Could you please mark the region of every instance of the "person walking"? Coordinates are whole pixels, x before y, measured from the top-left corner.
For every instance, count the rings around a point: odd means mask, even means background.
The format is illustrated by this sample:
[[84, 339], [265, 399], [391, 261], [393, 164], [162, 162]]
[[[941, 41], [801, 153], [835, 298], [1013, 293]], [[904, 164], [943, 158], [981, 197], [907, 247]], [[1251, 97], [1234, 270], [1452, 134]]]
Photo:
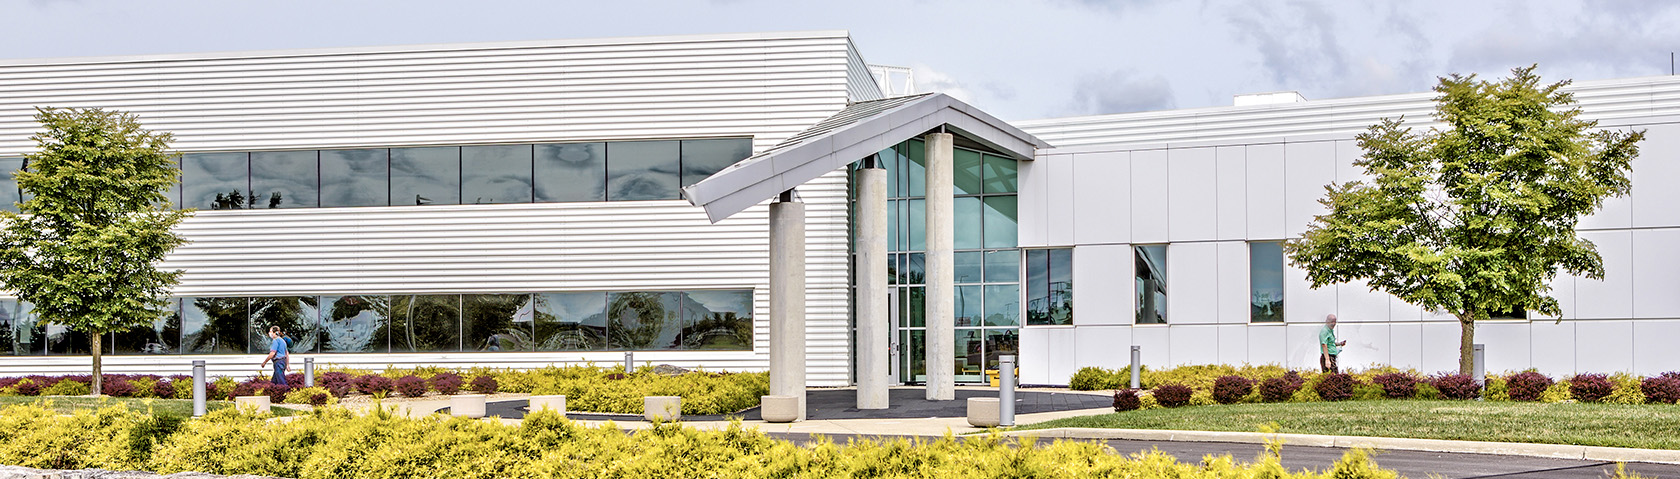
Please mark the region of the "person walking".
[[1326, 318], [1325, 325], [1319, 335], [1319, 343], [1321, 347], [1321, 371], [1328, 373], [1339, 373], [1337, 359], [1342, 347], [1346, 344], [1345, 340], [1338, 341], [1335, 330], [1337, 322], [1337, 315], [1329, 314]]
[[274, 362], [272, 383], [280, 385], [288, 385], [286, 381], [286, 370], [289, 357], [289, 344], [282, 331], [278, 326], [271, 326], [268, 332], [270, 340], [270, 351], [263, 361], [262, 367], [266, 367], [270, 361]]

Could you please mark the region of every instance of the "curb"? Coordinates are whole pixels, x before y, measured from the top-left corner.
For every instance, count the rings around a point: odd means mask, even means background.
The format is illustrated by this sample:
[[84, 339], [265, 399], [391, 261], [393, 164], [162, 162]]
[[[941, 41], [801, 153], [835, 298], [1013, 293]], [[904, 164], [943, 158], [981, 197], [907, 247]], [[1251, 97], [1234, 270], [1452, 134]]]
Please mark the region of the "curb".
[[1278, 433], [1155, 430], [1088, 428], [1053, 428], [1049, 429], [1003, 432], [1008, 436], [1031, 436], [1045, 438], [1145, 440], [1156, 441], [1219, 442], [1261, 444], [1268, 439], [1282, 439], [1286, 445], [1348, 448], [1359, 447], [1387, 450], [1503, 455], [1615, 462], [1635, 462], [1669, 464], [1680, 464], [1680, 450], [1665, 450], [1575, 445], [1513, 443], [1474, 441]]

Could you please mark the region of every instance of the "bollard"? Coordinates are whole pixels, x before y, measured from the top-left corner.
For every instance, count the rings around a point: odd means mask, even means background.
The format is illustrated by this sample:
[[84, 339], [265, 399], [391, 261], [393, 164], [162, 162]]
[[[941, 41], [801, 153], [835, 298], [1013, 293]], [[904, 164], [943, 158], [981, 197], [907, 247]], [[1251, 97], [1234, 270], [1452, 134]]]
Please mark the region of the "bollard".
[[303, 377], [304, 387], [315, 387], [314, 358], [305, 358], [304, 361], [303, 369], [304, 379]]
[[206, 368], [204, 360], [193, 360], [192, 365], [193, 387], [192, 397], [193, 403], [193, 417], [199, 417], [207, 414], [206, 393]]
[[633, 358], [633, 351], [626, 351], [624, 354], [624, 374], [628, 375], [634, 373]]
[[1131, 366], [1130, 389], [1141, 389], [1140, 378], [1141, 359], [1140, 346], [1134, 345], [1130, 348], [1131, 358]]
[[1485, 345], [1481, 344], [1473, 344], [1473, 352], [1472, 356], [1473, 362], [1472, 372], [1473, 378], [1478, 385], [1485, 386], [1485, 364], [1484, 359]]
[[1000, 355], [1000, 367], [999, 420], [999, 426], [1013, 426], [1015, 413], [1016, 355]]

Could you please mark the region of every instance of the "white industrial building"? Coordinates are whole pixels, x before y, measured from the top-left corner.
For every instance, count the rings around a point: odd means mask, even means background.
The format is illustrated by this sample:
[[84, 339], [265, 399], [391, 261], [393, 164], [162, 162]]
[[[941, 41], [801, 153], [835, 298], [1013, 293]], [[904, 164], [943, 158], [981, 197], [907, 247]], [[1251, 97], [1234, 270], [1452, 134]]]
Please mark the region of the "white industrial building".
[[[199, 358], [220, 374], [255, 374], [259, 328], [282, 323], [300, 334], [300, 354], [327, 363], [374, 368], [417, 365], [520, 367], [623, 359], [727, 370], [803, 369], [806, 385], [828, 386], [979, 381], [1001, 354], [1019, 354], [1024, 384], [1063, 384], [1079, 366], [1123, 367], [1134, 344], [1148, 365], [1275, 363], [1300, 368], [1316, 365], [1316, 331], [1326, 313], [1340, 315], [1346, 367], [1378, 363], [1436, 371], [1455, 368], [1457, 322], [1353, 285], [1310, 290], [1301, 272], [1284, 265], [1276, 242], [1299, 235], [1316, 213], [1326, 184], [1357, 179], [1355, 135], [1382, 117], [1429, 118], [1431, 93], [1309, 101], [1292, 94], [1258, 94], [1221, 107], [1006, 123], [942, 94], [899, 96], [902, 80], [877, 79], [844, 32], [797, 32], [0, 61], [0, 169], [15, 170], [33, 149], [34, 107], [98, 107], [136, 112], [151, 129], [173, 132], [183, 157], [179, 204], [199, 209], [179, 230], [189, 240], [164, 265], [185, 270], [175, 313], [142, 330], [112, 335], [108, 372], [174, 373]], [[1680, 191], [1680, 76], [1579, 82], [1571, 87], [1587, 116], [1606, 128], [1646, 128], [1630, 197], [1614, 200], [1580, 227], [1605, 258], [1605, 281], [1561, 278], [1554, 284], [1565, 315], [1491, 320], [1477, 328], [1492, 370], [1663, 372], [1680, 365]], [[86, 337], [34, 322], [26, 304], [6, 300], [0, 375], [85, 372]], [[789, 291], [772, 305], [772, 263], [803, 268]], [[802, 230], [803, 252], [773, 262], [772, 235]], [[771, 353], [776, 315], [795, 320], [804, 333]], [[797, 202], [801, 225], [771, 227], [777, 197]], [[8, 205], [20, 196], [14, 185], [0, 197]]]

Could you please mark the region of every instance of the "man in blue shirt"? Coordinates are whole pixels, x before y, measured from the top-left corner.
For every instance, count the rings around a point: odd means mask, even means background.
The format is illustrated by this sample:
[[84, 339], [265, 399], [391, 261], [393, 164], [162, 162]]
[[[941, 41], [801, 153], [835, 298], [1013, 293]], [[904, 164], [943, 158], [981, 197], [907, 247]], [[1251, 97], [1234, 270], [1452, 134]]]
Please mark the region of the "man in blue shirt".
[[269, 362], [273, 361], [274, 365], [272, 383], [282, 385], [287, 385], [285, 376], [288, 358], [288, 346], [279, 326], [271, 326], [268, 332], [270, 340], [270, 352], [263, 361], [262, 367], [267, 367]]

